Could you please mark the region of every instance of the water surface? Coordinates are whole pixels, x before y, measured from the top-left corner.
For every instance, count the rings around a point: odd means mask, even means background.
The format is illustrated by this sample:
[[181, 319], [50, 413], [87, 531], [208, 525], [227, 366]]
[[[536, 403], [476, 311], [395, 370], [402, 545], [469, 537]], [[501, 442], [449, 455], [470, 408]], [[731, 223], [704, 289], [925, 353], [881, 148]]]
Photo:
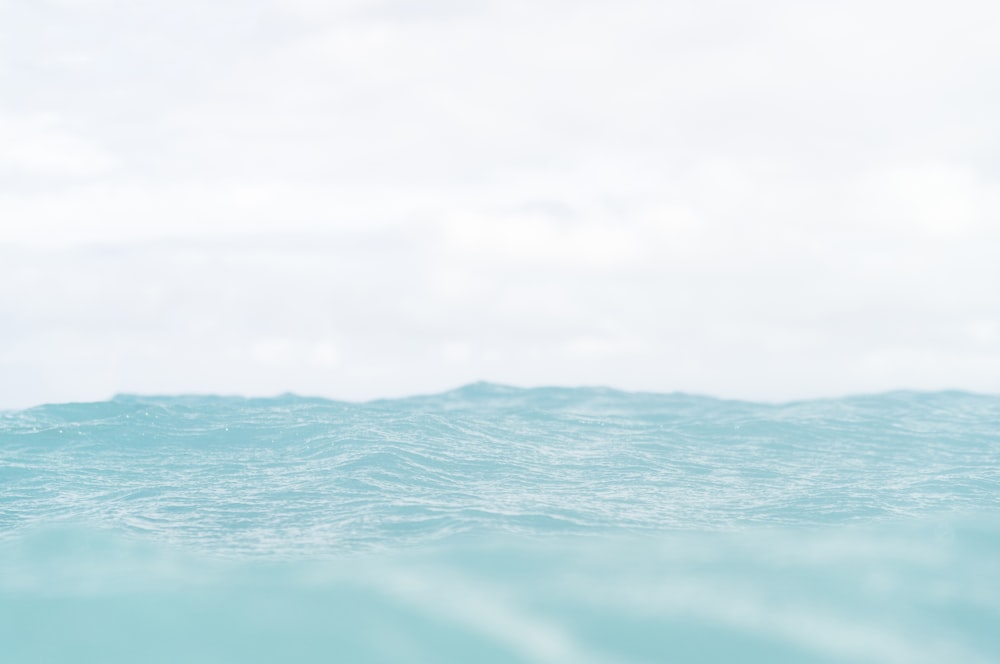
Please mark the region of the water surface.
[[520, 389], [480, 383], [440, 395], [356, 404], [289, 396], [267, 399], [121, 396], [102, 403], [49, 405], [0, 415], [0, 660], [18, 662], [122, 661], [569, 662], [991, 662], [1000, 656], [1000, 398], [962, 393], [899, 393], [774, 405], [596, 389]]

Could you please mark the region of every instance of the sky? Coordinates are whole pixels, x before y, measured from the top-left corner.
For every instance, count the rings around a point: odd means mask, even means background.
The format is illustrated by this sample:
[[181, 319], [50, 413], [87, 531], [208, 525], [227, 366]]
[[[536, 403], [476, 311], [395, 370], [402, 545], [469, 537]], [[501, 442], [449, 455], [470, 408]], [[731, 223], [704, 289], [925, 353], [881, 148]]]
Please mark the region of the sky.
[[434, 392], [481, 380], [517, 385], [586, 385], [776, 401], [898, 389], [1000, 391], [1000, 3], [985, 1], [686, 1], [274, 0], [0, 0], [0, 408], [104, 399], [118, 393], [308, 394], [351, 400]]

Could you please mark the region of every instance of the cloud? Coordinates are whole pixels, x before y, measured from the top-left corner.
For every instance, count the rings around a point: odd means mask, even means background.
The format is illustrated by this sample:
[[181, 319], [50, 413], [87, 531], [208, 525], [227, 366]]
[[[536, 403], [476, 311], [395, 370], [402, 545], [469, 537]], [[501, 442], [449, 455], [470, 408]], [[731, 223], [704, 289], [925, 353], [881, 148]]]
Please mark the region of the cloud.
[[59, 127], [58, 119], [41, 113], [27, 117], [0, 116], [0, 145], [4, 146], [0, 154], [0, 173], [10, 177], [24, 176], [40, 178], [91, 177], [108, 173], [116, 164], [115, 158], [97, 143]]
[[0, 27], [0, 70], [7, 93], [0, 105], [0, 360], [11, 379], [0, 405], [69, 398], [99, 398], [115, 391], [313, 392], [354, 399], [444, 388], [480, 378], [518, 383], [602, 383], [635, 389], [688, 390], [754, 398], [784, 398], [912, 386], [1000, 390], [996, 371], [1000, 234], [996, 131], [1000, 96], [987, 84], [1000, 62], [993, 4], [966, 0], [941, 7], [885, 0], [836, 4], [700, 2], [432, 2], [176, 2], [167, 13], [154, 4], [87, 2], [6, 5]]

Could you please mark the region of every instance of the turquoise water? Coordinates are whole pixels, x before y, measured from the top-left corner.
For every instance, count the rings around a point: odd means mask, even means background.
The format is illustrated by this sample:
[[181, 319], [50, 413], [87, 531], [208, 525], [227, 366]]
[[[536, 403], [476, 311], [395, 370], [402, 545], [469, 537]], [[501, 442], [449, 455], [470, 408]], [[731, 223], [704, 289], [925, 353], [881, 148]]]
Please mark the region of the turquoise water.
[[356, 404], [290, 396], [265, 399], [123, 396], [101, 403], [51, 405], [0, 414], [0, 662], [997, 662], [1000, 653], [1000, 397], [956, 393], [898, 393], [770, 406], [681, 395], [631, 394], [602, 389], [520, 389], [480, 383], [440, 395]]

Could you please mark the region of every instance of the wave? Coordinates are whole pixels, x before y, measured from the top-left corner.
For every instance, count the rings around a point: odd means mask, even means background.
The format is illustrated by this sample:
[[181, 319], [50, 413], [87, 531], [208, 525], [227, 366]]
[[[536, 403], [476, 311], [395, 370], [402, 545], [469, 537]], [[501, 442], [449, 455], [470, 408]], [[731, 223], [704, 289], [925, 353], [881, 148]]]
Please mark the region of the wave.
[[99, 403], [49, 405], [0, 414], [0, 658], [4, 661], [401, 661], [652, 662], [671, 661], [848, 662], [996, 661], [1000, 656], [999, 618], [1000, 396], [905, 392], [779, 404], [759, 404], [679, 394], [643, 394], [593, 388], [522, 389], [480, 383], [437, 395], [356, 404], [287, 395], [266, 399], [208, 396], [121, 396]]

